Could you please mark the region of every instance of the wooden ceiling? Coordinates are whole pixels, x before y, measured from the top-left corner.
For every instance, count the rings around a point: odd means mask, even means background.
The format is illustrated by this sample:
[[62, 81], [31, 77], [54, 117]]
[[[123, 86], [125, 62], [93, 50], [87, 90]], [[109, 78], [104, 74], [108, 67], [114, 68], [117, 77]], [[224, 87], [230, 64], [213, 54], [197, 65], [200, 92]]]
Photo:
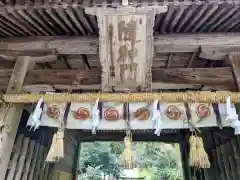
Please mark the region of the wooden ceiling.
[[[98, 38], [91, 37], [87, 38], [77, 37], [44, 37], [36, 38], [19, 38], [3, 39], [0, 41], [1, 63], [2, 70], [0, 70], [0, 88], [5, 89], [9, 80], [17, 55], [31, 55], [37, 65], [35, 70], [29, 71], [25, 83], [28, 90], [32, 90], [31, 85], [33, 85], [39, 89], [46, 88], [49, 90], [59, 89], [59, 90], [72, 88], [78, 90], [89, 90], [96, 91], [100, 89], [100, 77], [101, 71], [100, 62], [98, 56]], [[155, 36], [155, 55], [152, 68], [153, 78], [153, 90], [166, 89], [173, 89], [220, 90], [235, 90], [236, 88], [231, 68], [228, 62], [227, 53], [233, 51], [240, 51], [240, 33], [230, 34], [221, 34], [194, 34], [190, 35], [184, 34], [161, 35]], [[209, 57], [207, 59], [201, 57]]]
[[[48, 2], [37, 2], [33, 4], [33, 1], [29, 2], [26, 2], [27, 6], [21, 5], [21, 2], [16, 1], [14, 6], [11, 5], [15, 2], [11, 0], [2, 3], [6, 5], [0, 6], [0, 36], [4, 37], [19, 36], [46, 36], [81, 35], [85, 36], [90, 35], [98, 35], [98, 29], [97, 20], [95, 16], [85, 14], [83, 6], [96, 6], [100, 5], [109, 7], [111, 6], [115, 7], [121, 3], [121, 1], [91, 0], [86, 0], [78, 1], [72, 5], [71, 1], [67, 2], [63, 5], [51, 4]], [[168, 33], [179, 33], [183, 32], [185, 33], [189, 32], [193, 33], [198, 32], [240, 32], [240, 8], [238, 5], [239, 1], [217, 1], [209, 2], [197, 0], [192, 1], [140, 1], [142, 0], [136, 1], [134, 0], [129, 3], [137, 6], [144, 5], [170, 4], [167, 12], [156, 16], [155, 24], [154, 28], [155, 34]]]
[[[0, 89], [5, 89], [7, 85], [15, 60], [18, 55], [30, 55], [37, 64], [35, 72], [29, 72], [25, 85], [38, 84], [46, 84], [43, 88], [64, 89], [68, 89], [69, 86], [74, 89], [93, 90], [99, 90], [100, 86], [100, 73], [101, 69], [98, 55], [98, 29], [97, 20], [95, 16], [85, 14], [84, 7], [89, 6], [94, 6], [115, 7], [122, 2], [118, 0], [89, 0], [56, 2], [27, 1], [21, 1], [3, 0], [0, 9], [0, 68], [2, 69], [0, 73]], [[163, 4], [168, 5], [168, 12], [156, 16], [154, 29], [155, 39], [155, 56], [153, 60], [153, 89], [193, 89], [234, 90], [235, 86], [231, 70], [227, 59], [226, 52], [239, 50], [240, 41], [238, 33], [234, 34], [223, 34], [229, 32], [240, 32], [240, 15], [239, 0], [224, 1], [218, 0], [212, 2], [197, 0], [191, 1], [187, 0], [175, 1], [170, 0], [148, 1], [139, 0], [137, 1], [129, 1], [130, 4], [138, 6], [147, 5], [156, 5]], [[218, 81], [219, 76], [223, 80]], [[70, 71], [65, 71], [68, 69], [73, 69]], [[50, 77], [55, 77], [52, 81]]]

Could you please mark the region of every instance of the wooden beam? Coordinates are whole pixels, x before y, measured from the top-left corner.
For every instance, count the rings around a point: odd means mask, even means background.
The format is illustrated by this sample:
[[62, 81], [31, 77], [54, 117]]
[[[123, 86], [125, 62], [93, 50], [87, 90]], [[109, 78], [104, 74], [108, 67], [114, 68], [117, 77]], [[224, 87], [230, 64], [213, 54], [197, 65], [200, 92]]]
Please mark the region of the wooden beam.
[[[156, 83], [152, 83], [152, 90], [162, 90], [179, 89], [198, 89], [202, 86], [197, 84], [178, 84], [168, 83], [154, 82]], [[57, 84], [53, 85], [53, 87], [58, 90], [69, 90], [67, 89], [77, 90], [81, 89], [82, 90], [100, 90], [101, 88], [101, 84], [83, 85], [64, 85]], [[41, 85], [37, 85], [36, 89], [40, 88], [42, 91], [44, 87], [41, 89], [39, 86]], [[36, 90], [37, 91], [25, 91], [28, 92], [40, 92]], [[48, 91], [47, 90], [51, 88], [48, 88], [46, 87], [46, 92], [50, 92]], [[33, 89], [34, 87], [36, 85], [32, 85], [33, 87], [28, 89]]]
[[[193, 85], [197, 85], [201, 84], [209, 86], [221, 86], [227, 89], [232, 90], [236, 89], [235, 81], [232, 75], [232, 68], [226, 67], [222, 68], [172, 68], [168, 69], [166, 68], [162, 68], [152, 69], [154, 87], [160, 86], [155, 83], [178, 84]], [[89, 88], [94, 90], [99, 88], [100, 80], [100, 69], [93, 69], [91, 70], [81, 70], [83, 71], [75, 70], [33, 70], [28, 72], [25, 80], [24, 85], [42, 84], [53, 85], [70, 85], [78, 87], [82, 87], [83, 89], [87, 89], [89, 84]], [[0, 85], [1, 89], [6, 88], [7, 83], [9, 80], [12, 70], [0, 70]]]
[[0, 50], [1, 54], [2, 53], [6, 50], [7, 50], [18, 53], [25, 52], [31, 54], [39, 54], [45, 52], [43, 51], [48, 51], [49, 53], [52, 51], [56, 51], [56, 53], [61, 54], [97, 54], [98, 44], [98, 38], [94, 37], [48, 37], [34, 38], [30, 37], [32, 38], [25, 38], [13, 39], [7, 40], [9, 39], [4, 39], [0, 40], [1, 45]]
[[[23, 109], [23, 104], [13, 104], [15, 105], [11, 105], [5, 115], [5, 121], [4, 123], [10, 127], [10, 131], [6, 133], [5, 127], [1, 127], [1, 132], [4, 137], [2, 141], [3, 146], [2, 149], [0, 156], [1, 157], [0, 161], [0, 165], [1, 173], [0, 180], [4, 180], [7, 169], [10, 159], [11, 153], [13, 148], [14, 142], [17, 132], [18, 127]], [[28, 67], [30, 63], [31, 62], [30, 57], [19, 57], [17, 60], [8, 85], [7, 90], [6, 92], [11, 93], [19, 93], [22, 91], [22, 87]], [[6, 111], [1, 110], [1, 114], [0, 115], [4, 117], [4, 112]]]
[[240, 89], [240, 53], [230, 53], [228, 56], [230, 63], [232, 67], [233, 72], [236, 82], [236, 84], [238, 88], [239, 91]]
[[[0, 45], [1, 43], [0, 52], [9, 55], [24, 55], [39, 56], [39, 54], [52, 54], [54, 50], [59, 54], [98, 54], [98, 37], [39, 37], [29, 38], [23, 37], [25, 38], [4, 39], [0, 39]], [[180, 34], [158, 35], [154, 37], [155, 53], [187, 52], [196, 52], [200, 45], [203, 52], [220, 52], [224, 53], [231, 52], [236, 52], [240, 51], [240, 33], [213, 33], [204, 34], [198, 33], [200, 34]]]
[[236, 52], [240, 51], [240, 38], [238, 37], [240, 33], [210, 33], [206, 34], [202, 33], [194, 34], [195, 33], [191, 34], [175, 34], [161, 35], [155, 36], [155, 42], [154, 40], [155, 48], [155, 52], [157, 53], [178, 52], [196, 52], [198, 49], [200, 45], [203, 52], [204, 51], [210, 52], [215, 51], [224, 53], [231, 52]]
[[233, 79], [232, 75], [231, 68], [225, 67], [227, 68], [181, 68], [161, 69], [153, 69], [152, 73], [153, 77], [153, 82], [160, 82], [171, 83], [180, 84], [178, 83], [187, 84], [195, 84], [212, 85], [216, 85], [227, 86], [230, 88], [235, 89], [234, 79]]
[[[57, 56], [55, 55], [48, 55], [44, 56], [30, 57], [32, 58], [30, 59], [36, 63], [42, 63], [49, 62], [53, 62], [57, 60]], [[2, 60], [14, 61], [18, 58], [15, 56], [9, 56], [2, 54], [0, 54], [0, 58], [4, 59]]]

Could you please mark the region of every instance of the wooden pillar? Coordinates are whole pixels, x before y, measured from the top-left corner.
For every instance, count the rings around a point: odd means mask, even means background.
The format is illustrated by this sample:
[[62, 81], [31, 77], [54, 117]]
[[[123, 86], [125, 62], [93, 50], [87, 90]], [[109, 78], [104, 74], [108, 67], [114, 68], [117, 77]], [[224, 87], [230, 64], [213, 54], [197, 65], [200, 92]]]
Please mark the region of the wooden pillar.
[[[9, 126], [10, 127], [10, 131], [6, 133], [4, 132], [6, 132], [4, 126], [1, 130], [1, 134], [5, 133], [6, 135], [2, 140], [3, 147], [0, 155], [1, 159], [0, 160], [0, 167], [1, 173], [0, 180], [4, 180], [7, 170], [12, 150], [17, 132], [18, 127], [23, 109], [23, 104], [12, 104], [8, 110], [5, 115], [5, 120], [4, 124]], [[29, 66], [30, 62], [31, 62], [30, 57], [25, 56], [23, 57], [18, 57], [16, 61], [14, 69], [6, 92], [9, 93], [19, 93], [21, 92], [25, 76]], [[0, 116], [1, 117], [3, 117], [2, 109]]]

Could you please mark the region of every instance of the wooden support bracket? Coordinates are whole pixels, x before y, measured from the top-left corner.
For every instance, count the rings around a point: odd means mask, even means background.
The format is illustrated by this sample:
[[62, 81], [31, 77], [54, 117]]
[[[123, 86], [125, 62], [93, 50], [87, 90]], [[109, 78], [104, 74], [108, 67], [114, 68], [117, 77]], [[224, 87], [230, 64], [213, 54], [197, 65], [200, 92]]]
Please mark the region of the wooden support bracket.
[[230, 63], [232, 67], [233, 72], [236, 82], [238, 89], [239, 91], [240, 89], [240, 53], [230, 53], [228, 56]]

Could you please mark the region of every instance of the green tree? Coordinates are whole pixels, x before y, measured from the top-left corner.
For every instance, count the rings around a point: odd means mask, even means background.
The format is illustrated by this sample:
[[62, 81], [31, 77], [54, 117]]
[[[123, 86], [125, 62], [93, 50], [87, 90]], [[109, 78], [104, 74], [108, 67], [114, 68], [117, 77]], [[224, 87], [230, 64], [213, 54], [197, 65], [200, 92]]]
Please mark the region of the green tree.
[[87, 173], [87, 169], [88, 167], [92, 167], [94, 168], [99, 167], [99, 169], [103, 174], [104, 178], [106, 175], [110, 175], [113, 176], [117, 178], [120, 176], [121, 169], [119, 164], [118, 162], [118, 158], [115, 154], [111, 152], [112, 150], [108, 142], [96, 142], [92, 143], [84, 143], [84, 145], [82, 148], [82, 152], [80, 162], [80, 167], [84, 168], [83, 169], [82, 173]]
[[138, 143], [136, 144], [137, 156], [136, 162], [139, 168], [150, 168], [154, 172], [151, 178], [151, 180], [160, 180], [158, 179], [166, 180], [164, 179], [171, 180], [182, 180], [183, 178], [181, 163], [180, 156], [179, 151], [180, 153], [178, 146], [174, 145], [160, 143], [156, 143], [148, 142], [146, 143]]
[[86, 168], [86, 172], [79, 175], [78, 178], [80, 180], [102, 180], [102, 176], [100, 168], [100, 166], [94, 168], [94, 167], [89, 166]]

